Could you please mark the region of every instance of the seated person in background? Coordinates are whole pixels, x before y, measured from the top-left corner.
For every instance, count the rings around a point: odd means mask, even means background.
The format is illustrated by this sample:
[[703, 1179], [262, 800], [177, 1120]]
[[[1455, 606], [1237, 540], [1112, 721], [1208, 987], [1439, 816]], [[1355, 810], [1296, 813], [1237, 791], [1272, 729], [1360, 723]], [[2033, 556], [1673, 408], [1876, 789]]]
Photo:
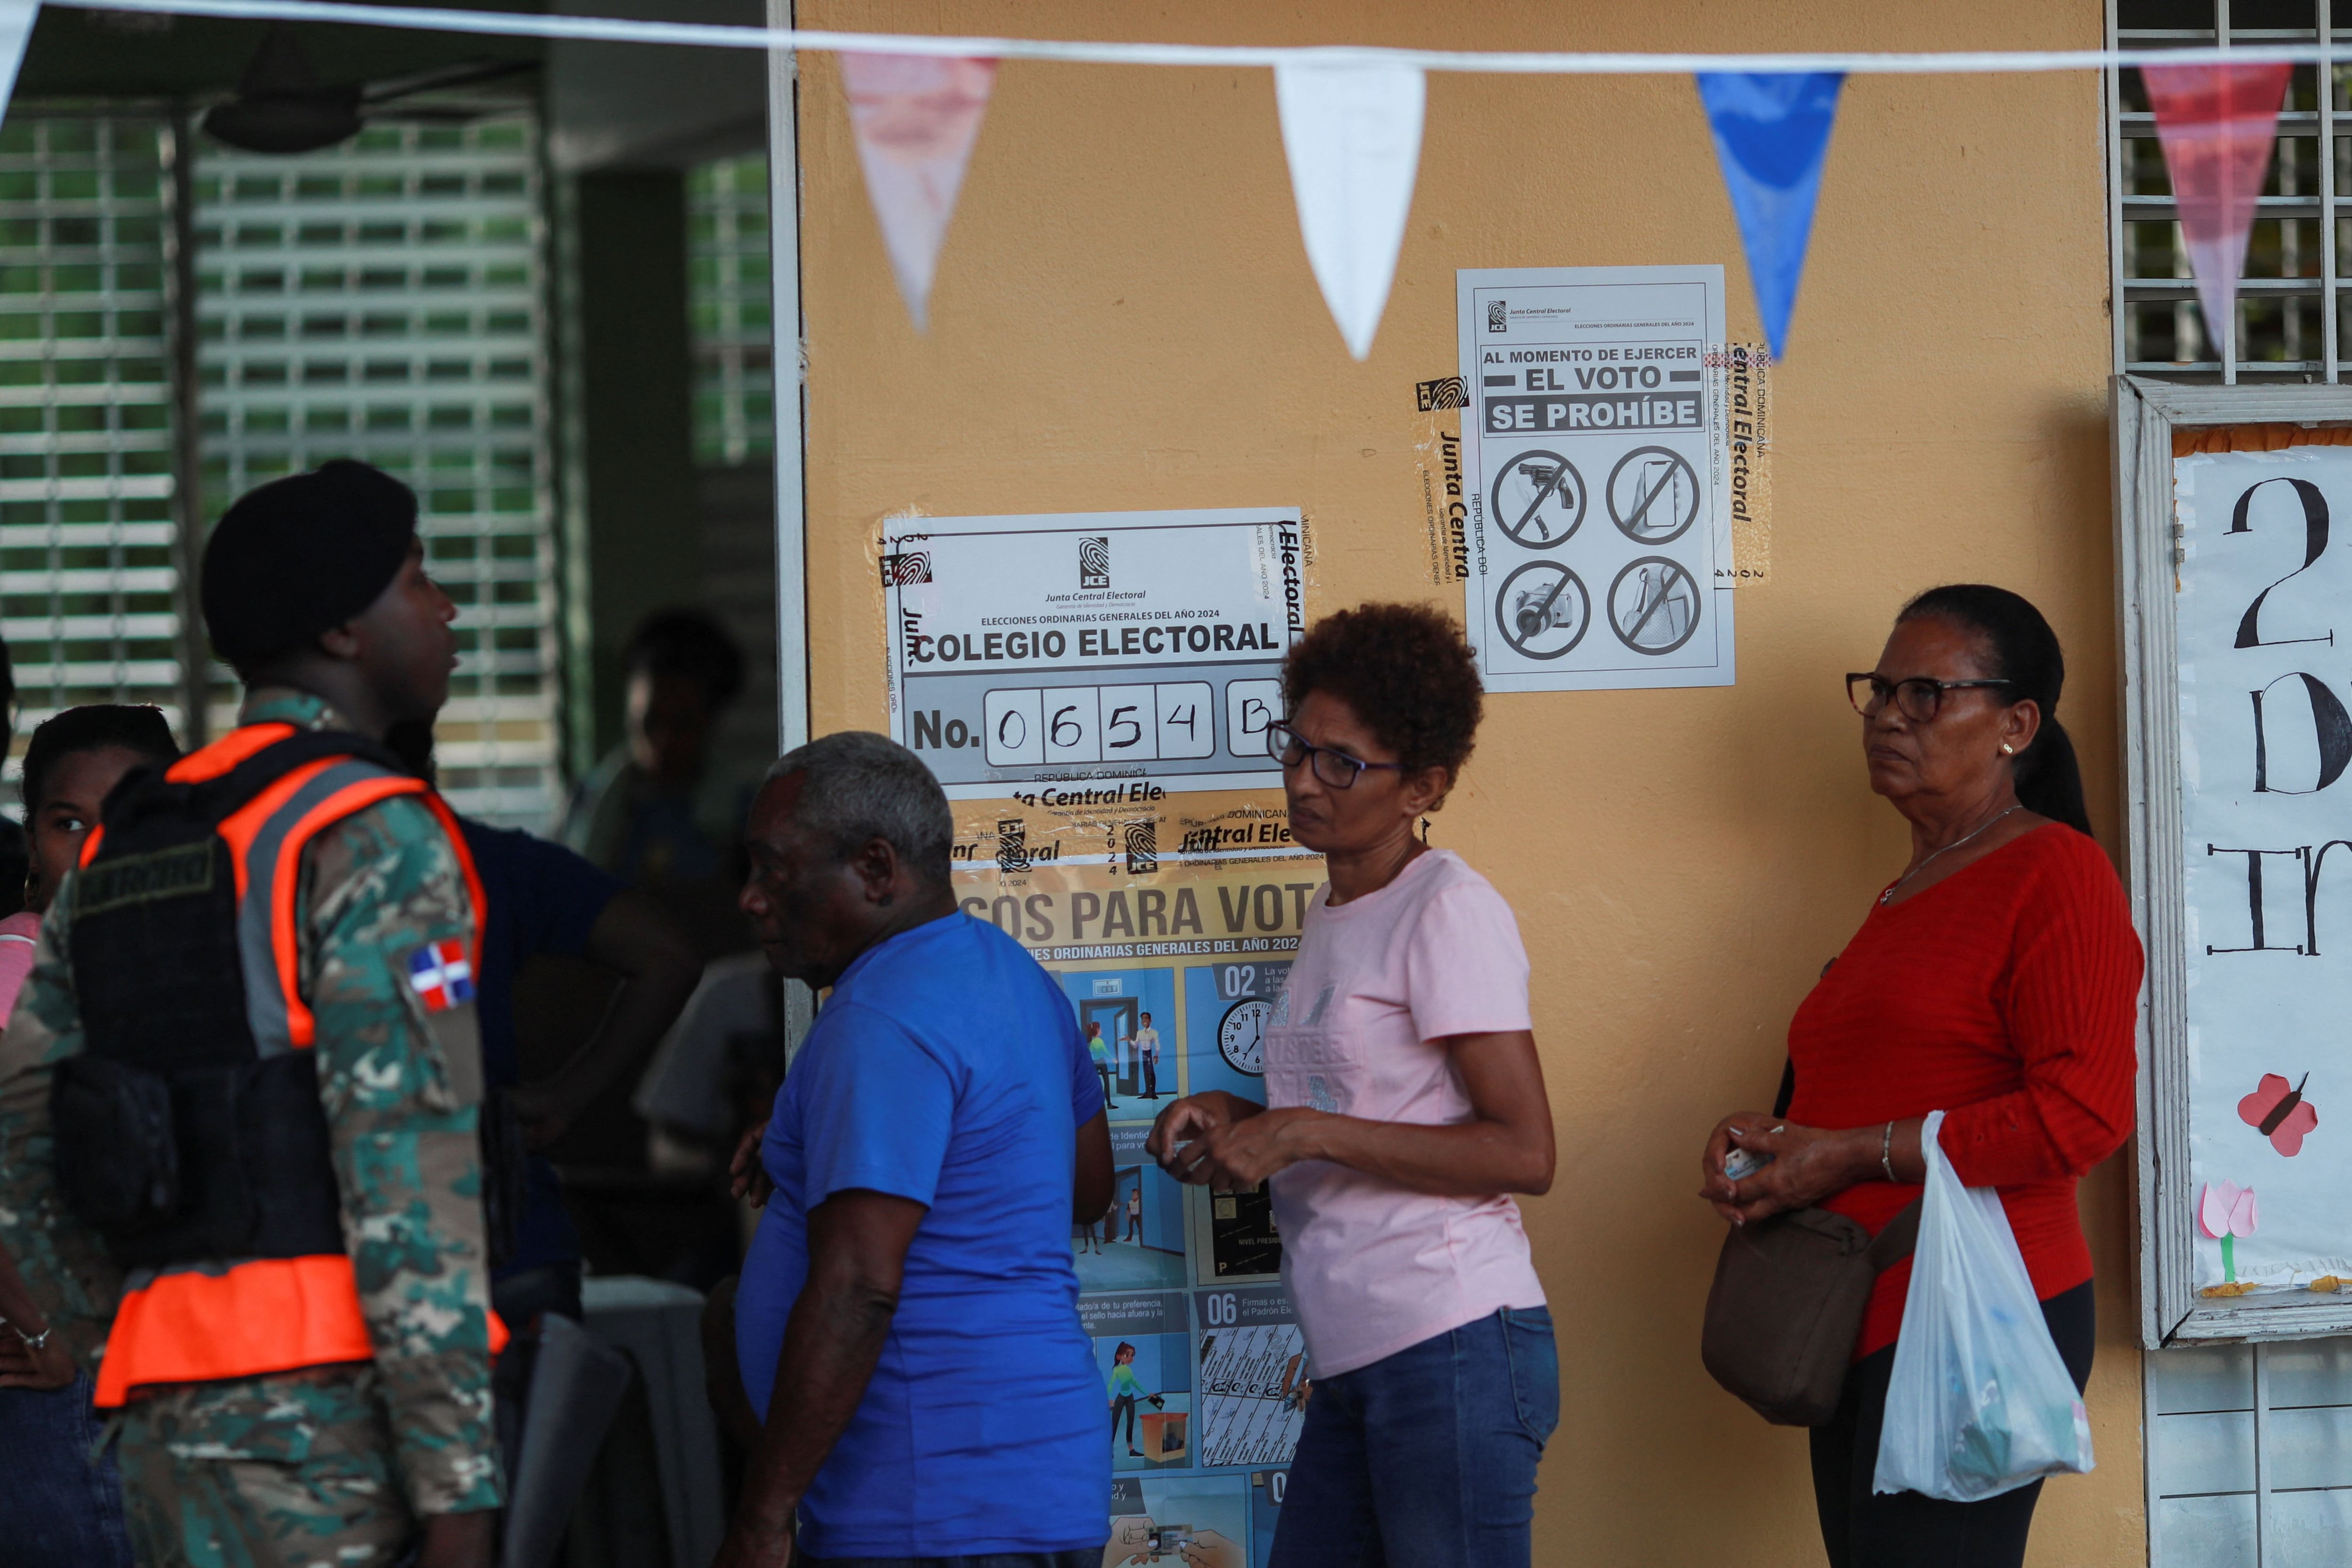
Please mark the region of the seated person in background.
[[[0, 1491], [0, 1512], [11, 1568], [131, 1568], [132, 1559], [121, 1498], [120, 1472], [91, 1405], [93, 1385], [27, 1292], [7, 1251], [0, 1247], [0, 1460], [8, 1476]], [[180, 753], [161, 710], [151, 706], [103, 705], [68, 709], [36, 728], [25, 757], [22, 791], [31, 834], [30, 871], [22, 883], [24, 909], [0, 921], [0, 1024], [4, 1024], [31, 968], [39, 918], [78, 856], [108, 794], [133, 768], [174, 761]]]
[[646, 1165], [657, 1174], [718, 1175], [748, 1127], [764, 1124], [784, 1066], [785, 1044], [780, 979], [762, 955], [756, 952], [717, 959], [705, 967], [700, 982], [635, 1092], [631, 1107], [648, 1123]]
[[[580, 1316], [581, 1241], [564, 1208], [555, 1170], [541, 1155], [607, 1086], [640, 1069], [694, 990], [701, 965], [684, 931], [651, 897], [630, 889], [560, 844], [460, 816], [457, 820], [481, 882], [487, 912], [481, 933], [481, 972], [476, 983], [484, 1067], [488, 1086], [509, 1096], [528, 1149], [526, 1197], [515, 1224], [513, 1249], [493, 1275], [494, 1304], [510, 1328], [521, 1329], [544, 1310]], [[523, 1083], [513, 1007], [515, 974], [528, 958], [543, 954], [582, 957], [623, 977], [599, 1028], [555, 1076]], [[433, 776], [431, 727], [404, 724], [387, 737], [387, 745], [421, 777]]]
[[741, 652], [714, 619], [699, 610], [674, 609], [650, 615], [634, 632], [626, 648], [625, 740], [579, 783], [567, 811], [562, 837], [569, 847], [625, 883], [650, 891], [689, 925], [704, 958], [744, 951], [749, 942], [733, 899], [742, 879], [740, 837], [751, 800], [750, 779], [713, 765], [711, 742], [717, 721], [744, 684]]
[[[675, 922], [647, 894], [631, 891], [559, 843], [456, 816], [482, 886], [481, 965], [475, 989], [484, 1073], [494, 1102], [486, 1105], [485, 1184], [509, 1200], [510, 1239], [492, 1271], [492, 1307], [518, 1338], [493, 1368], [497, 1434], [510, 1478], [519, 1471], [541, 1315], [551, 1312], [577, 1321], [582, 1317], [583, 1247], [554, 1168], [542, 1154], [605, 1088], [642, 1065], [690, 994], [700, 967], [695, 951]], [[581, 957], [624, 977], [599, 1026], [559, 1072], [546, 1080], [522, 1082], [514, 994], [516, 975], [529, 958], [542, 954]], [[435, 778], [431, 724], [394, 726], [385, 743], [419, 777]], [[519, 1126], [523, 1150], [499, 1137], [496, 1128]], [[488, 1166], [501, 1155], [509, 1172], [504, 1181]], [[497, 1249], [500, 1216], [493, 1206], [493, 1248]], [[502, 1117], [494, 1101], [507, 1100], [512, 1117]]]

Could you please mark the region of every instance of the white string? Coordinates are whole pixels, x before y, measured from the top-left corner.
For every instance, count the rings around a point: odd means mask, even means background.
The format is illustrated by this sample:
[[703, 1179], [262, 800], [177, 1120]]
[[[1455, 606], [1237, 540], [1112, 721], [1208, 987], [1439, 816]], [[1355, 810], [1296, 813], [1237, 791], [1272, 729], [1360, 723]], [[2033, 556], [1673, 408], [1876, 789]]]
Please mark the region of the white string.
[[1528, 75], [1642, 75], [1727, 71], [1758, 73], [1958, 74], [2065, 71], [2162, 65], [2326, 64], [2352, 57], [2347, 43], [2235, 45], [2223, 48], [1878, 53], [1847, 52], [1747, 54], [1489, 52], [1368, 47], [1275, 47], [1099, 42], [861, 33], [554, 16], [537, 16], [339, 3], [335, 0], [45, 0], [49, 5], [94, 10], [348, 25], [610, 43], [645, 43], [713, 47], [991, 57], [1108, 64], [1226, 68], [1380, 64], [1436, 71]]

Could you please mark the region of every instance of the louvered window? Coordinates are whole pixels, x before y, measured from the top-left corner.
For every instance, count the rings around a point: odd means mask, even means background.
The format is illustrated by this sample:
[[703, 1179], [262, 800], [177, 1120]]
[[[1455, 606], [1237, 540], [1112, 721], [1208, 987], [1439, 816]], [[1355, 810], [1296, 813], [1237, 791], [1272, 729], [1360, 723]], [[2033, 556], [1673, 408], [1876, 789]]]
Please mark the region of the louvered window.
[[769, 164], [763, 152], [702, 163], [688, 174], [690, 336], [694, 359], [694, 439], [697, 461], [705, 466], [738, 466], [769, 458], [774, 440], [768, 213]]
[[14, 658], [21, 707], [18, 737], [58, 707], [97, 701], [155, 702], [181, 722], [180, 586], [174, 564], [169, 389], [165, 375], [163, 211], [156, 125], [149, 121], [17, 118], [0, 128], [0, 628]]
[[375, 126], [342, 147], [291, 158], [257, 156], [206, 144], [196, 165], [205, 508], [209, 519], [248, 487], [340, 455], [363, 458], [417, 490], [430, 568], [458, 602], [461, 664], [436, 733], [443, 788], [461, 810], [495, 820], [543, 827], [558, 806], [555, 611], [541, 177], [532, 122], [518, 117], [459, 126]]
[[[541, 827], [558, 807], [556, 627], [541, 172], [533, 121], [520, 115], [462, 125], [377, 126], [342, 147], [288, 159], [243, 154], [197, 139], [193, 172], [203, 518], [209, 524], [244, 489], [339, 455], [373, 462], [417, 489], [431, 568], [458, 601], [461, 663], [438, 732], [443, 786], [460, 810], [493, 820]], [[184, 632], [196, 610], [177, 566], [165, 289], [166, 193], [157, 121], [19, 113], [0, 129], [0, 626], [16, 663], [20, 736], [56, 708], [98, 700], [156, 702], [185, 736]], [[236, 692], [226, 670], [210, 664], [202, 681], [212, 734], [231, 722]]]
[[[2329, 92], [2321, 93], [2316, 66], [2294, 68], [2249, 246], [2233, 322], [2207, 322], [2199, 304], [2155, 123], [2137, 69], [2108, 74], [2110, 212], [2116, 366], [2132, 373], [2204, 381], [2253, 379], [2336, 382], [2352, 347], [2340, 302], [2347, 243], [2352, 236], [2352, 99], [2347, 99], [2347, 68], [2339, 66]], [[2158, 47], [2344, 40], [2352, 4], [2329, 0], [2112, 0], [2113, 38], [2127, 47]]]

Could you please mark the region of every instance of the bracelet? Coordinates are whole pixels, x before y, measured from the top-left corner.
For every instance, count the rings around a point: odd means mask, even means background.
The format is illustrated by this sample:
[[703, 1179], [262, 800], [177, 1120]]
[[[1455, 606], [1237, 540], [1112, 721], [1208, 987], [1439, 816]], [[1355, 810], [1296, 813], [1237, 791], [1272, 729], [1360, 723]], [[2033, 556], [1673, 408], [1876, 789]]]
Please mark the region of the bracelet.
[[1891, 1119], [1885, 1125], [1882, 1142], [1881, 1165], [1886, 1179], [1891, 1185], [1897, 1180], [1891, 1166], [1891, 1141], [1894, 1123]]

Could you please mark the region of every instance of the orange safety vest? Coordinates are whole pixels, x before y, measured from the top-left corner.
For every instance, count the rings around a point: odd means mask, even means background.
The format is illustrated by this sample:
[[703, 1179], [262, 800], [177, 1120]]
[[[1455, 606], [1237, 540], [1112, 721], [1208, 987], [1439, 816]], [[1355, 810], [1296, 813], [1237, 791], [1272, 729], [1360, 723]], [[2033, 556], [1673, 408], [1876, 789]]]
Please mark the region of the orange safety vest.
[[[118, 1407], [140, 1385], [226, 1380], [373, 1358], [351, 1260], [321, 1206], [333, 1198], [314, 1068], [315, 1019], [300, 992], [296, 905], [302, 851], [321, 830], [385, 799], [415, 795], [439, 818], [462, 870], [476, 918], [471, 957], [478, 974], [483, 891], [455, 818], [436, 793], [360, 737], [305, 732], [281, 722], [247, 726], [121, 792], [85, 843], [73, 915], [75, 964], [93, 1057], [102, 1031], [113, 1060], [68, 1059], [58, 1089], [60, 1169], [69, 1199], [105, 1231], [119, 1258], [132, 1267], [100, 1369], [95, 1403]], [[73, 1176], [109, 1153], [94, 1145], [72, 1159], [68, 1141], [95, 1145], [122, 1123], [70, 1114], [68, 1075], [78, 1075], [85, 1107], [97, 1089], [140, 1077], [170, 1084], [178, 1137], [190, 1134], [184, 1096], [233, 1081], [227, 1154], [170, 1200], [143, 1196], [148, 1211], [125, 1218], [121, 1199], [82, 1201]], [[214, 927], [234, 907], [234, 956], [207, 966], [168, 939], [162, 945], [205, 994], [189, 1016], [213, 1030], [211, 1055], [191, 1065], [184, 1044], [129, 1016], [92, 1024], [109, 1008], [101, 976], [82, 975], [84, 920], [111, 911], [128, 922], [100, 945], [131, 965], [144, 936], [184, 931], [200, 912]], [[273, 1201], [226, 1211], [251, 1215], [245, 1229], [217, 1216], [223, 1186], [243, 1193], [251, 1145], [290, 1126], [281, 1141], [298, 1151], [257, 1172]], [[188, 1156], [177, 1152], [156, 1166], [176, 1181]], [[503, 1347], [507, 1331], [490, 1315], [491, 1351]], [[226, 864], [232, 886], [217, 888], [207, 868]], [[237, 1061], [238, 1032], [250, 1039], [249, 1059]], [[306, 1209], [289, 1223], [273, 1210]], [[235, 977], [206, 973], [233, 963]]]

